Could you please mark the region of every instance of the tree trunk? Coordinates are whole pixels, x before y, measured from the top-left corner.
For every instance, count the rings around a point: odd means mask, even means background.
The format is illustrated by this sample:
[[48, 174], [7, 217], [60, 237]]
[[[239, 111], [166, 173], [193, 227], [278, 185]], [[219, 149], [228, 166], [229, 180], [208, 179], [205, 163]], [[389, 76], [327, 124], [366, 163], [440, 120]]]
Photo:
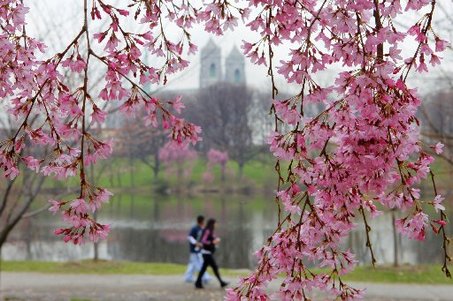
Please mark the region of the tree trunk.
[[226, 179], [226, 164], [225, 164], [221, 166], [221, 179], [222, 183], [224, 183]]
[[183, 168], [182, 163], [178, 162], [176, 163], [177, 165], [177, 180], [179, 185], [183, 184], [182, 183], [183, 175]]
[[[99, 259], [99, 244], [98, 242], [94, 242], [94, 255], [93, 259], [94, 261], [98, 261]], [[95, 211], [93, 215], [94, 220], [97, 221], [97, 211]]]
[[154, 179], [157, 179], [159, 171], [160, 171], [160, 163], [159, 154], [157, 151], [154, 155], [154, 162], [153, 171]]
[[114, 162], [113, 158], [111, 161], [112, 162], [107, 163], [103, 163], [108, 165], [109, 181], [111, 187], [114, 187], [114, 177], [113, 170], [112, 166]]
[[132, 155], [132, 153], [129, 157], [129, 169], [130, 173], [131, 187], [135, 187], [135, 183], [134, 166], [134, 161]]
[[244, 164], [243, 162], [239, 162], [238, 165], [239, 165], [238, 176], [239, 179], [242, 179], [243, 175]]
[[118, 184], [118, 187], [122, 187], [121, 175], [121, 171], [117, 170], [119, 171], [116, 171], [117, 180]]
[[28, 219], [24, 221], [24, 222], [26, 226], [25, 240], [26, 246], [26, 260], [31, 260], [33, 259], [32, 255], [32, 251], [31, 246], [33, 238], [32, 233], [33, 233], [31, 225], [32, 222], [31, 219]]
[[394, 256], [393, 265], [394, 267], [398, 267], [399, 265], [398, 254], [399, 256], [398, 239], [398, 235], [395, 222], [396, 221], [395, 210], [396, 209], [392, 209], [391, 211], [392, 221], [393, 239], [393, 250]]

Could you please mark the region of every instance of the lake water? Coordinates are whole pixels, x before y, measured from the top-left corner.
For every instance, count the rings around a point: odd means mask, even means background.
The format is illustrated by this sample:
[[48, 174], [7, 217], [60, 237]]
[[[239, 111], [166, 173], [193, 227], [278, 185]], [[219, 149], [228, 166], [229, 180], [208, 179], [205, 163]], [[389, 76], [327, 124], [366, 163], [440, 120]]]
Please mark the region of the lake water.
[[[223, 239], [216, 255], [217, 259], [221, 267], [238, 268], [252, 268], [256, 261], [253, 254], [272, 232], [276, 223], [276, 207], [272, 197], [265, 198], [261, 196], [209, 195], [194, 198], [173, 196], [168, 197], [122, 193], [115, 196], [109, 204], [105, 205], [100, 213], [99, 221], [111, 223], [112, 230], [107, 240], [99, 244], [99, 258], [132, 261], [186, 263], [188, 258], [187, 234], [198, 214], [216, 218], [218, 222], [217, 234]], [[22, 221], [13, 232], [2, 250], [2, 258], [8, 260], [23, 260], [27, 259], [38, 260], [62, 261], [94, 258], [94, 246], [90, 243], [80, 246], [66, 244], [53, 235], [53, 231], [60, 223], [59, 217], [45, 212], [34, 217]], [[398, 237], [400, 263], [425, 263], [440, 262], [441, 256], [440, 239], [430, 233], [425, 243]], [[393, 245], [392, 218], [389, 212], [372, 221], [371, 237], [378, 263], [392, 263], [394, 256]], [[353, 249], [361, 263], [370, 263], [369, 253], [365, 245], [365, 235], [362, 225], [359, 221], [357, 229], [343, 243]]]

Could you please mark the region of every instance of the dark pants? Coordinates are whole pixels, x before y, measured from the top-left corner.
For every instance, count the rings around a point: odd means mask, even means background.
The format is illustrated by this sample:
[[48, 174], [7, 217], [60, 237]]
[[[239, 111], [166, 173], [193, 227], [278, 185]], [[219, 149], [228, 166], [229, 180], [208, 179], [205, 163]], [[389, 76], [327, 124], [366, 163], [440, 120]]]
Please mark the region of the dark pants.
[[202, 254], [203, 258], [203, 264], [201, 269], [198, 275], [198, 277], [195, 284], [199, 286], [201, 286], [202, 282], [202, 278], [207, 269], [208, 265], [209, 267], [210, 265], [214, 272], [221, 285], [223, 282], [220, 275], [218, 270], [218, 266], [212, 254]]

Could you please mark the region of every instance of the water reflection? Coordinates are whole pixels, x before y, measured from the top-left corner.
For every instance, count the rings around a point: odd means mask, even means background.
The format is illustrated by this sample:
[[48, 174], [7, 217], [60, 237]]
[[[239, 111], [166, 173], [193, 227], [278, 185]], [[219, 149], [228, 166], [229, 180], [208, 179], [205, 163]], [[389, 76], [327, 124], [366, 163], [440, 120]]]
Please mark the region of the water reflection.
[[[236, 196], [207, 196], [195, 198], [181, 197], [160, 197], [149, 195], [133, 195], [124, 193], [118, 194], [101, 212], [98, 220], [112, 224], [112, 231], [108, 239], [99, 245], [99, 257], [103, 259], [127, 260], [134, 261], [187, 263], [188, 249], [186, 238], [188, 231], [198, 214], [203, 214], [207, 217], [215, 217], [219, 222], [218, 233], [223, 239], [217, 254], [220, 266], [234, 268], [251, 268], [256, 264], [253, 252], [258, 249], [272, 231], [276, 223], [275, 206], [271, 198]], [[93, 244], [75, 246], [65, 244], [51, 233], [59, 222], [59, 217], [44, 213], [31, 219], [26, 219], [14, 230], [2, 251], [5, 260], [21, 260], [25, 259], [61, 261], [93, 258], [94, 254]], [[417, 242], [398, 237], [398, 258], [400, 263], [429, 263], [439, 261], [441, 256], [440, 239], [430, 234], [425, 242]], [[392, 230], [391, 214], [384, 214], [372, 222], [371, 237], [378, 262], [383, 263], [392, 263], [394, 259], [394, 242]], [[362, 224], [358, 221], [358, 225], [345, 242], [345, 246], [353, 249], [361, 263], [370, 263], [369, 253], [365, 246], [366, 235]]]

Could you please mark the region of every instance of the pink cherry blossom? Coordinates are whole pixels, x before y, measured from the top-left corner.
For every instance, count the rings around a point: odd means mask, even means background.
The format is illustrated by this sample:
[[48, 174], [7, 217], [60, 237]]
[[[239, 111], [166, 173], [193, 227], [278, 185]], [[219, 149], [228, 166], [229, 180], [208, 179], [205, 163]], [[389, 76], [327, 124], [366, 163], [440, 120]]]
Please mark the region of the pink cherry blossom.
[[436, 37], [435, 44], [435, 48], [436, 52], [441, 52], [445, 50], [449, 43], [446, 41]]
[[92, 117], [92, 121], [93, 123], [96, 122], [100, 124], [101, 124], [104, 122], [107, 115], [107, 113], [101, 110], [97, 107], [93, 107], [93, 111], [94, 110], [91, 116]]
[[445, 208], [442, 204], [442, 203], [444, 199], [445, 198], [440, 195], [436, 195], [436, 196], [433, 201], [433, 205], [437, 213], [439, 209], [440, 210], [442, 211], [446, 209]]
[[443, 144], [440, 142], [438, 142], [433, 148], [436, 154], [440, 155], [443, 152], [444, 144]]
[[70, 206], [76, 215], [77, 214], [83, 214], [87, 213], [88, 209], [87, 205], [84, 199], [76, 199], [72, 201]]
[[64, 205], [64, 202], [53, 200], [49, 200], [49, 203], [51, 203], [51, 208], [50, 206], [49, 211], [53, 213], [54, 214], [58, 212], [62, 205]]
[[40, 161], [31, 156], [27, 156], [22, 158], [22, 159], [25, 163], [25, 165], [30, 169], [36, 171], [34, 172], [39, 172], [40, 166]]

